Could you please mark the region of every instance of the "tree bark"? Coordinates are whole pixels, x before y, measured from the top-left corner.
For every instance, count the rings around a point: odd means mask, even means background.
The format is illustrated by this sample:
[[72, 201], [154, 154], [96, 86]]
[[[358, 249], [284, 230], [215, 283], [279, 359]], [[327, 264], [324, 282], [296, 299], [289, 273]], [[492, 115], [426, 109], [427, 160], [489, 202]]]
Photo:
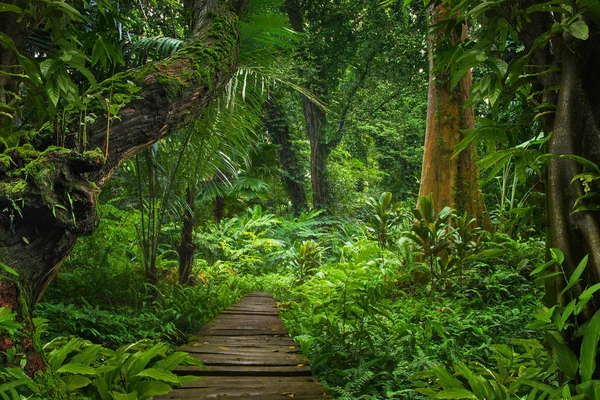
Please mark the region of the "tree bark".
[[[95, 122], [87, 126], [87, 149], [101, 149], [82, 153], [73, 150], [50, 147], [59, 133], [48, 129], [35, 137], [30, 145], [9, 150], [0, 161], [0, 237], [0, 261], [15, 269], [20, 275], [14, 289], [0, 292], [0, 302], [13, 305], [22, 304], [17, 310], [20, 320], [30, 322], [29, 313], [56, 272], [59, 265], [70, 252], [79, 236], [91, 233], [96, 227], [96, 195], [122, 161], [138, 153], [197, 115], [218, 95], [235, 70], [239, 40], [237, 21], [248, 0], [195, 0], [192, 5], [196, 16], [192, 40], [174, 56], [164, 62], [148, 64], [119, 74], [91, 88], [85, 95], [88, 113], [94, 112], [98, 116]], [[64, 111], [62, 123], [56, 125], [77, 136], [83, 128], [79, 119], [79, 110], [73, 107]], [[33, 359], [27, 362], [31, 372], [42, 368]], [[106, 103], [116, 108], [118, 112], [107, 112]], [[3, 284], [11, 286], [7, 279], [2, 279]]]
[[193, 240], [193, 230], [196, 224], [195, 207], [195, 190], [188, 186], [186, 190], [186, 209], [183, 218], [183, 223], [179, 253], [179, 280], [180, 284], [189, 284], [191, 273], [194, 261], [195, 246]]
[[216, 223], [220, 223], [224, 217], [225, 209], [225, 200], [223, 196], [221, 195], [217, 195], [215, 199], [215, 203], [214, 218]]
[[[436, 51], [442, 45], [444, 38], [444, 31], [439, 25], [447, 16], [448, 9], [446, 4], [431, 7], [429, 42], [430, 72], [425, 144], [419, 197], [432, 193], [436, 211], [448, 206], [477, 219], [479, 225], [489, 229], [490, 223], [482, 198], [479, 182], [479, 174], [476, 162], [476, 148], [472, 145], [455, 157], [452, 157], [456, 147], [463, 137], [461, 130], [474, 129], [474, 113], [471, 107], [465, 108], [471, 85], [471, 77], [470, 73], [461, 79], [456, 88], [451, 88], [450, 78], [436, 63]], [[465, 23], [460, 37], [454, 34], [452, 40], [455, 44], [467, 38], [467, 28]]]
[[[583, 167], [574, 161], [555, 157], [564, 154], [572, 154], [580, 156], [598, 164], [600, 160], [600, 101], [597, 94], [600, 89], [598, 71], [600, 67], [599, 46], [590, 40], [586, 42], [575, 40], [566, 32], [561, 41], [561, 64], [560, 87], [549, 150], [553, 156], [548, 163], [548, 182], [547, 189], [550, 232], [549, 239], [549, 247], [560, 248], [566, 257], [562, 267], [566, 275], [570, 276], [585, 255], [590, 254], [586, 271], [587, 278], [574, 288], [572, 296], [578, 296], [584, 288], [600, 281], [600, 219], [597, 212], [588, 211], [573, 213], [575, 202], [579, 197], [585, 194], [584, 187], [579, 181], [571, 182], [576, 174], [583, 172]], [[557, 282], [549, 282], [545, 299], [550, 306], [564, 301], [559, 296], [565, 279], [559, 276]], [[596, 301], [590, 303], [586, 318], [590, 318], [598, 310], [600, 298], [596, 297]]]
[[265, 103], [265, 115], [264, 122], [270, 136], [275, 144], [280, 145], [280, 161], [283, 169], [286, 173], [282, 178], [286, 189], [290, 198], [294, 214], [298, 215], [307, 208], [307, 202], [303, 182], [303, 174], [298, 164], [296, 154], [289, 143], [290, 135], [289, 126], [284, 116], [276, 99], [271, 97], [269, 101]]

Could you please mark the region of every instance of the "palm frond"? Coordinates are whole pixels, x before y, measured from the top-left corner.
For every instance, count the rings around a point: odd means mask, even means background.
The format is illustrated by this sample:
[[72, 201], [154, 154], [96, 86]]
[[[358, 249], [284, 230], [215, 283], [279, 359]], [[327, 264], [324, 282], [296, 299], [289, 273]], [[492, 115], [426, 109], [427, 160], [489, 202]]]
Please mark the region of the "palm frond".
[[130, 66], [138, 66], [150, 61], [162, 60], [170, 57], [176, 53], [184, 43], [182, 40], [176, 38], [166, 37], [141, 37], [125, 44], [124, 48], [125, 52], [129, 57], [129, 62]]

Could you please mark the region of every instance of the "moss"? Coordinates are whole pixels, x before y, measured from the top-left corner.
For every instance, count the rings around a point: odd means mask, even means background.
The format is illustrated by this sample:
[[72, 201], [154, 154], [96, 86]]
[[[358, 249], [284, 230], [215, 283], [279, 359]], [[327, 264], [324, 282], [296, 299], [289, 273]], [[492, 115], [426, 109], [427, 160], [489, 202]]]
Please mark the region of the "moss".
[[11, 157], [5, 154], [0, 154], [0, 172], [5, 172], [9, 170], [14, 163]]
[[0, 197], [15, 200], [23, 196], [27, 189], [27, 184], [26, 180], [22, 179], [18, 179], [11, 182], [5, 182], [7, 181], [0, 182]]
[[40, 153], [30, 144], [26, 144], [18, 147], [14, 147], [7, 149], [4, 153], [4, 155], [10, 157], [13, 162], [14, 166], [18, 168], [22, 167], [32, 160], [38, 157]]

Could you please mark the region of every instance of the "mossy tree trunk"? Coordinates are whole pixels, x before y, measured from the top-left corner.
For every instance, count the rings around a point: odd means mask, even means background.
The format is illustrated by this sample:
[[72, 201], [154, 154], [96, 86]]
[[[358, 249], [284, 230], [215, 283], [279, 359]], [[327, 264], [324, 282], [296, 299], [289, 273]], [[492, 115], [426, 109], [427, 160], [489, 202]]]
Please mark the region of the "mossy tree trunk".
[[[189, 0], [195, 20], [193, 37], [176, 55], [163, 62], [152, 63], [119, 74], [93, 87], [85, 94], [88, 115], [93, 112], [98, 116], [95, 122], [86, 126], [86, 148], [95, 150], [83, 152], [53, 146], [55, 137], [79, 136], [84, 128], [79, 118], [79, 109], [66, 109], [61, 122], [54, 125], [62, 132], [48, 130], [37, 135], [28, 146], [10, 149], [6, 154], [12, 160], [0, 163], [0, 249], [0, 261], [19, 272], [18, 280], [0, 279], [0, 305], [9, 306], [19, 314], [19, 319], [31, 327], [30, 311], [56, 273], [58, 267], [70, 252], [79, 236], [91, 233], [96, 228], [96, 195], [122, 161], [143, 150], [199, 114], [221, 91], [236, 67], [239, 42], [237, 19], [249, 0]], [[28, 347], [32, 335], [24, 338], [20, 348], [27, 354], [27, 371], [32, 374], [44, 368], [33, 346]], [[111, 116], [106, 110], [107, 103], [119, 110]], [[18, 34], [19, 27], [8, 26]], [[1, 337], [0, 342], [7, 343], [8, 337]]]
[[[489, 227], [490, 223], [482, 198], [476, 156], [476, 149], [472, 144], [457, 156], [453, 157], [456, 146], [463, 138], [462, 130], [474, 128], [474, 113], [471, 107], [465, 108], [471, 85], [471, 77], [470, 73], [463, 77], [455, 88], [452, 88], [450, 78], [436, 62], [436, 53], [446, 39], [444, 29], [440, 22], [449, 17], [447, 5], [443, 3], [435, 7], [431, 7], [429, 40], [430, 70], [426, 132], [419, 197], [432, 193], [436, 211], [448, 206], [477, 219], [480, 226]], [[450, 41], [454, 44], [467, 38], [467, 28], [465, 23], [460, 37], [453, 33]]]

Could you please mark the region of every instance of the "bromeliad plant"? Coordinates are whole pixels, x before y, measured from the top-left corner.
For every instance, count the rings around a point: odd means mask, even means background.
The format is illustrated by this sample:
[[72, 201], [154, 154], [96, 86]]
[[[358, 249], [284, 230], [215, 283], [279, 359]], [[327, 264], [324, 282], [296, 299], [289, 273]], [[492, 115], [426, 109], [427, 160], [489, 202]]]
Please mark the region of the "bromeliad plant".
[[378, 199], [372, 198], [368, 200], [367, 204], [373, 209], [374, 213], [367, 222], [366, 228], [371, 235], [375, 237], [379, 245], [381, 254], [381, 266], [385, 284], [387, 281], [387, 272], [385, 266], [385, 251], [393, 235], [398, 229], [398, 223], [400, 218], [396, 209], [392, 204], [392, 193], [388, 192], [383, 192]]
[[450, 278], [458, 275], [460, 284], [462, 285], [464, 265], [470, 261], [483, 260], [497, 256], [500, 251], [496, 249], [479, 251], [485, 232], [480, 228], [476, 226], [476, 219], [469, 217], [465, 214], [457, 216], [455, 211], [449, 207], [445, 207], [436, 215], [432, 194], [420, 197], [418, 206], [413, 212], [414, 221], [410, 231], [406, 235], [417, 244], [425, 259], [430, 271], [432, 281], [431, 290], [438, 288], [446, 289]]
[[297, 276], [298, 282], [303, 283], [308, 276], [312, 275], [321, 263], [321, 259], [324, 249], [319, 243], [312, 240], [305, 241], [294, 243], [292, 263]]
[[447, 282], [447, 278], [456, 270], [456, 259], [449, 253], [452, 242], [451, 237], [453, 229], [450, 223], [451, 219], [454, 215], [452, 209], [446, 206], [436, 215], [432, 194], [420, 197], [418, 207], [412, 212], [415, 220], [407, 236], [416, 243], [425, 258], [430, 271], [432, 282], [431, 288], [432, 290], [439, 285], [445, 289]]

